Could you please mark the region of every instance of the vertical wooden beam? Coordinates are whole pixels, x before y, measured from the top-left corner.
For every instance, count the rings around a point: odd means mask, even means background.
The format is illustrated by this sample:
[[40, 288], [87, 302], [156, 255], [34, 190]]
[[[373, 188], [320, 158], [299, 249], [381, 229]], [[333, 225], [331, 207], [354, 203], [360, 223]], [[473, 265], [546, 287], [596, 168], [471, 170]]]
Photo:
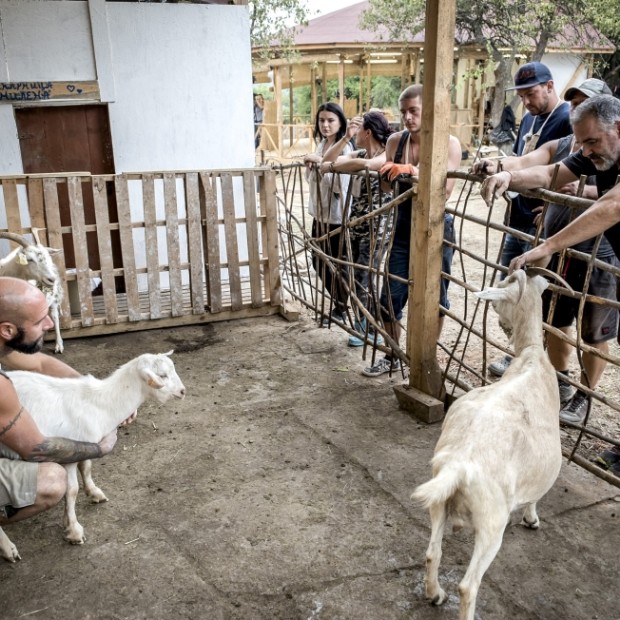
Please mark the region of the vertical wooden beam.
[[371, 78], [371, 73], [372, 65], [370, 62], [370, 56], [367, 61], [366, 86], [366, 110], [369, 110], [371, 107], [371, 91], [372, 87]]
[[344, 56], [340, 55], [340, 61], [338, 67], [339, 92], [339, 103], [340, 107], [344, 110], [344, 93], [345, 83], [344, 85], [345, 71]]
[[321, 104], [327, 102], [327, 69], [326, 64], [324, 61], [322, 65], [321, 92], [322, 96]]
[[289, 143], [292, 148], [294, 141], [293, 121], [294, 113], [294, 99], [293, 92], [294, 82], [293, 65], [289, 65], [288, 79], [289, 87]]
[[410, 83], [409, 72], [409, 56], [405, 51], [401, 55], [401, 91], [405, 89]]
[[315, 66], [312, 66], [311, 71], [311, 102], [310, 124], [313, 125], [315, 121], [318, 107], [317, 98], [317, 89], [316, 85], [317, 77], [317, 71]]
[[414, 277], [409, 299], [407, 341], [407, 351], [410, 361], [410, 386], [440, 400], [443, 390], [441, 373], [436, 357], [436, 336], [438, 329], [439, 288], [442, 254], [444, 209], [446, 196], [445, 189], [447, 174], [449, 137], [450, 95], [452, 81], [455, 22], [455, 0], [437, 0], [426, 2], [425, 57], [422, 126], [420, 152], [420, 178], [417, 198], [413, 209], [410, 263], [410, 273]]
[[282, 93], [282, 85], [281, 66], [274, 67], [274, 86], [276, 105], [276, 116], [277, 138], [277, 149], [279, 158], [283, 156], [283, 137], [282, 133], [283, 127]]

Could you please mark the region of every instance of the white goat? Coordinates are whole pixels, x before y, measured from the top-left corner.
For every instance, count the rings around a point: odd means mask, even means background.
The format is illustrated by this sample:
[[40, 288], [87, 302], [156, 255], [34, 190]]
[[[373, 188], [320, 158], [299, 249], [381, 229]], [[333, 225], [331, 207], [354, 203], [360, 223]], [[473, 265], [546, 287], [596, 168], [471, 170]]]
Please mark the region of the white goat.
[[548, 282], [540, 276], [529, 277], [521, 270], [514, 273], [494, 288], [489, 288], [477, 294], [481, 299], [492, 301], [503, 329], [512, 335], [515, 356], [504, 376], [496, 383], [472, 390], [458, 399], [448, 410], [432, 461], [433, 479], [415, 489], [412, 498], [429, 507], [432, 526], [430, 543], [426, 553], [426, 596], [436, 606], [446, 601], [446, 594], [439, 584], [438, 577], [442, 539], [447, 517], [452, 515], [455, 529], [465, 524], [472, 526], [476, 540], [468, 570], [459, 585], [460, 603], [460, 620], [473, 620], [477, 594], [481, 580], [499, 550], [510, 513], [520, 506], [525, 506], [522, 524], [534, 529], [540, 526], [535, 504], [551, 487], [558, 476], [562, 460], [558, 419], [559, 395], [556, 375], [543, 346], [541, 294]]
[[37, 229], [33, 228], [32, 232], [35, 243], [31, 243], [23, 236], [8, 232], [0, 232], [0, 237], [13, 241], [20, 245], [0, 261], [0, 276], [10, 276], [34, 282], [37, 286], [46, 296], [54, 326], [56, 339], [55, 352], [61, 354], [64, 350], [64, 346], [60, 331], [60, 306], [63, 296], [63, 292], [58, 271], [51, 256], [58, 253], [62, 250], [46, 247], [40, 242]]
[[[183, 398], [186, 390], [175, 370], [170, 352], [163, 354], [143, 354], [126, 363], [103, 381], [89, 375], [75, 378], [57, 378], [32, 372], [16, 371], [8, 373], [17, 391], [21, 403], [34, 419], [42, 433], [49, 437], [63, 437], [79, 441], [98, 442], [122, 423], [148, 398], [164, 403], [172, 397]], [[73, 544], [83, 544], [85, 540], [83, 527], [78, 523], [75, 512], [75, 504], [79, 486], [77, 475], [77, 463], [65, 465], [68, 479], [63, 523], [65, 540]], [[85, 490], [95, 504], [108, 499], [95, 484], [90, 476], [90, 463], [83, 461], [88, 465], [82, 470]], [[9, 561], [20, 559], [16, 548], [0, 528], [0, 555]], [[17, 454], [0, 444], [4, 453], [18, 458]]]

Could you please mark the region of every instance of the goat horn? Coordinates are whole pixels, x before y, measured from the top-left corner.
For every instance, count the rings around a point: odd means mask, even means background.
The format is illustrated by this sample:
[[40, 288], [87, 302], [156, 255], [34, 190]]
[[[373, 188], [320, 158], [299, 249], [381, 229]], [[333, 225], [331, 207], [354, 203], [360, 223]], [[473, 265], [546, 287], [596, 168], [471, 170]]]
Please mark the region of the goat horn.
[[39, 230], [43, 230], [41, 229], [35, 228], [31, 228], [31, 231], [36, 244], [39, 245], [41, 245], [40, 239], [38, 234]]
[[527, 275], [539, 275], [550, 278], [555, 280], [571, 292], [575, 292], [574, 291], [571, 286], [560, 276], [556, 273], [548, 269], [542, 267], [534, 266], [528, 266], [526, 271]]
[[31, 244], [22, 236], [15, 233], [7, 232], [0, 232], [0, 238], [4, 238], [13, 241], [18, 244], [25, 248], [29, 247]]

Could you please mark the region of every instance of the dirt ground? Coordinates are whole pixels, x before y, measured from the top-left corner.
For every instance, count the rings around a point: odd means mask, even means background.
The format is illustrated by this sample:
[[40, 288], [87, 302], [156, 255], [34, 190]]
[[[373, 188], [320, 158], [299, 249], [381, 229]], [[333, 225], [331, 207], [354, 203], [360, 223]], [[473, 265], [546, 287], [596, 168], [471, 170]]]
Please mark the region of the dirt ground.
[[[289, 323], [278, 317], [68, 341], [63, 359], [81, 371], [103, 376], [139, 353], [173, 350], [177, 369], [187, 388], [187, 399], [162, 406], [144, 405], [135, 423], [121, 431], [116, 451], [95, 464], [94, 476], [111, 501], [93, 506], [80, 494], [77, 516], [86, 530], [87, 544], [73, 547], [62, 541], [61, 506], [32, 520], [5, 528], [24, 559], [0, 565], [0, 618], [57, 620], [144, 619], [438, 620], [458, 617], [457, 585], [469, 560], [472, 539], [468, 533], [446, 534], [440, 578], [450, 596], [443, 608], [430, 608], [423, 595], [424, 554], [429, 534], [429, 516], [409, 501], [411, 491], [430, 476], [429, 460], [441, 427], [421, 424], [399, 409], [392, 389], [401, 377], [363, 378], [360, 351], [347, 347], [345, 332], [319, 328], [306, 313], [299, 322]], [[478, 618], [541, 620], [620, 619], [619, 491], [576, 466], [564, 464], [558, 481], [539, 506], [541, 529], [533, 532], [520, 527], [515, 514], [500, 551], [484, 579], [478, 598]]]

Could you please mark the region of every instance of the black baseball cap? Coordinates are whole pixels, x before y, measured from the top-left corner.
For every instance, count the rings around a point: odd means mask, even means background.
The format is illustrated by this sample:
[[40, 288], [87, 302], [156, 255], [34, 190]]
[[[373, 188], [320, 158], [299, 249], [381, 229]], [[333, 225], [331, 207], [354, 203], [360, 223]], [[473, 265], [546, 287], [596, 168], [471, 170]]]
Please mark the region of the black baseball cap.
[[530, 62], [521, 66], [514, 77], [514, 86], [506, 89], [507, 90], [525, 89], [530, 88], [539, 84], [543, 84], [553, 80], [553, 77], [549, 69], [545, 64], [538, 62]]

